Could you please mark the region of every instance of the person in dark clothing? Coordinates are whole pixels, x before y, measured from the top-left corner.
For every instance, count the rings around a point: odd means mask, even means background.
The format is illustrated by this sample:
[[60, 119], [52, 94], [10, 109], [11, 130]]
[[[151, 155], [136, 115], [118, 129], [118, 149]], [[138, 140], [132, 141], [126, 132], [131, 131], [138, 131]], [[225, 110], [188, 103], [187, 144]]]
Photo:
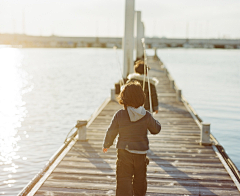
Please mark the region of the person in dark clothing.
[[[135, 73], [131, 74], [128, 75], [128, 79], [127, 83], [131, 82], [132, 81], [138, 81], [141, 85], [143, 88], [144, 74], [144, 61], [140, 60], [139, 60], [135, 63], [134, 67]], [[151, 96], [152, 106], [153, 112], [158, 113], [158, 100], [156, 88], [155, 86], [158, 84], [158, 80], [155, 78], [151, 78], [153, 77], [149, 78], [150, 82], [150, 86]], [[144, 92], [146, 96], [146, 99], [144, 104], [144, 108], [149, 111], [150, 111], [149, 94], [148, 81], [146, 76], [145, 78], [145, 83]], [[148, 70], [146, 67], [145, 72], [147, 76], [147, 72]]]
[[116, 188], [116, 196], [143, 196], [146, 194], [147, 188], [146, 172], [149, 161], [146, 155], [149, 148], [148, 131], [152, 134], [158, 134], [161, 129], [161, 125], [158, 121], [154, 119], [150, 112], [146, 111], [143, 105], [145, 101], [145, 95], [139, 82], [135, 81], [129, 83], [125, 85], [123, 89], [120, 93], [118, 98], [118, 102], [124, 106], [124, 109], [121, 109], [115, 113], [105, 135], [103, 146], [103, 152], [106, 153], [109, 147], [112, 146], [115, 139], [118, 134], [118, 140], [116, 145], [117, 151], [116, 174], [117, 185]]

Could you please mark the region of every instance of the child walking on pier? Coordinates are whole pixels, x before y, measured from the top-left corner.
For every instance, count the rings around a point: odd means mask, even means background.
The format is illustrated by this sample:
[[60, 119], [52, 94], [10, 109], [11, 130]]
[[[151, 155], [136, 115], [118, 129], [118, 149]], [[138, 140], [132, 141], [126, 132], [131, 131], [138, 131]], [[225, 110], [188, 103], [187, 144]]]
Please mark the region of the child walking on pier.
[[[157, 95], [156, 86], [158, 84], [158, 80], [156, 78], [152, 77], [149, 78], [150, 84], [150, 89], [148, 87], [148, 81], [146, 78], [144, 87], [145, 86], [144, 90], [146, 97], [145, 103], [144, 104], [144, 108], [149, 111], [150, 111], [149, 91], [150, 90], [151, 94], [151, 99], [153, 112], [158, 113], [158, 99]], [[134, 69], [135, 73], [129, 74], [127, 78], [128, 78], [128, 81], [126, 82], [138, 81], [143, 87], [144, 79], [144, 72], [146, 76], [148, 73], [148, 68], [144, 66], [144, 62], [143, 60], [139, 60], [135, 62]], [[145, 72], [144, 70], [145, 68]]]
[[139, 82], [131, 82], [125, 85], [118, 98], [119, 103], [123, 105], [125, 109], [122, 109], [116, 112], [107, 130], [103, 146], [103, 152], [106, 153], [109, 147], [113, 145], [114, 140], [118, 134], [119, 135], [117, 145], [116, 144], [117, 151], [116, 174], [117, 185], [116, 188], [116, 196], [143, 196], [146, 194], [147, 188], [146, 172], [149, 161], [146, 155], [149, 148], [149, 143], [147, 135], [149, 130], [151, 134], [156, 134], [160, 132], [161, 126], [159, 122], [153, 118], [153, 117], [149, 112], [144, 109], [143, 105], [145, 101], [145, 95]]

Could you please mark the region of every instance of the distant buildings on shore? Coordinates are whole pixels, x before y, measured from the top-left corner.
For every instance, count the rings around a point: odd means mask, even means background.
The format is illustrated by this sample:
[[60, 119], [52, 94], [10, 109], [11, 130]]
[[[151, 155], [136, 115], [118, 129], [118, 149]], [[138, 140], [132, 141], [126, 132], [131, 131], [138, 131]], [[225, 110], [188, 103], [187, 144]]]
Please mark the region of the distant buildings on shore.
[[[89, 47], [111, 48], [113, 47], [122, 48], [122, 38], [118, 37], [70, 37], [48, 36], [33, 36], [21, 34], [0, 34], [0, 45], [10, 45], [14, 47], [33, 48], [66, 48]], [[164, 48], [169, 47], [174, 48], [178, 47], [193, 48], [215, 48], [236, 49], [240, 49], [240, 39], [186, 39], [164, 38], [159, 38], [156, 37], [152, 38], [145, 38], [146, 48]]]

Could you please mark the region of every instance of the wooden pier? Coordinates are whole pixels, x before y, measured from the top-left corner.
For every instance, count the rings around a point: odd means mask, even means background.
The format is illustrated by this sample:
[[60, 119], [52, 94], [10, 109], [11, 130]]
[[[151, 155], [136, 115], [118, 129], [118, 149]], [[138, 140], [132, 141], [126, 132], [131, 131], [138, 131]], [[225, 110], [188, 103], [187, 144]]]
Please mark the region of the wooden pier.
[[[159, 101], [159, 113], [154, 116], [162, 125], [162, 129], [159, 135], [149, 135], [150, 145], [150, 150], [148, 154], [150, 161], [147, 171], [147, 176], [148, 186], [147, 195], [240, 195], [236, 185], [225, 168], [212, 146], [203, 146], [199, 144], [200, 136], [200, 129], [192, 115], [182, 101], [177, 100], [175, 89], [171, 88], [170, 81], [166, 74], [165, 70], [160, 65], [159, 60], [153, 57], [148, 57], [148, 63], [151, 68], [150, 75], [158, 78], [159, 82], [157, 89]], [[115, 101], [108, 99], [103, 104], [97, 113], [92, 117], [87, 126], [87, 141], [82, 142], [77, 140], [77, 136], [73, 139], [48, 170], [33, 188], [28, 195], [59, 195], [115, 195], [115, 188], [116, 184], [115, 175], [116, 149], [112, 146], [105, 155], [102, 151], [102, 145], [106, 130], [115, 112], [122, 107]]]

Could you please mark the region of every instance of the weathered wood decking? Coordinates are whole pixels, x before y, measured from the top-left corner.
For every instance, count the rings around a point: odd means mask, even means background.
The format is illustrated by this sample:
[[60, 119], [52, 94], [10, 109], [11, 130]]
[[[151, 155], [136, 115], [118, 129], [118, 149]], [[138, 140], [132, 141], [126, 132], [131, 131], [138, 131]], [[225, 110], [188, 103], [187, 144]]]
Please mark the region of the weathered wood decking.
[[[176, 100], [175, 90], [170, 88], [169, 81], [167, 77], [160, 68], [159, 62], [150, 57], [148, 61], [152, 69], [150, 73], [159, 79], [159, 83], [157, 87], [160, 105], [159, 112], [155, 117], [162, 125], [162, 130], [159, 135], [149, 135], [150, 145], [151, 150], [148, 154], [150, 161], [148, 168], [148, 188], [147, 195], [240, 195], [235, 185], [211, 146], [199, 146], [200, 130], [196, 123], [182, 102]], [[110, 148], [107, 154], [102, 153], [102, 144], [105, 133], [113, 115], [121, 107], [117, 102], [109, 101], [88, 127], [87, 134], [88, 142], [72, 142], [73, 146], [68, 148], [65, 155], [62, 160], [55, 168], [46, 180], [39, 188], [35, 187], [36, 195], [115, 195], [115, 173], [116, 151], [115, 147]]]

